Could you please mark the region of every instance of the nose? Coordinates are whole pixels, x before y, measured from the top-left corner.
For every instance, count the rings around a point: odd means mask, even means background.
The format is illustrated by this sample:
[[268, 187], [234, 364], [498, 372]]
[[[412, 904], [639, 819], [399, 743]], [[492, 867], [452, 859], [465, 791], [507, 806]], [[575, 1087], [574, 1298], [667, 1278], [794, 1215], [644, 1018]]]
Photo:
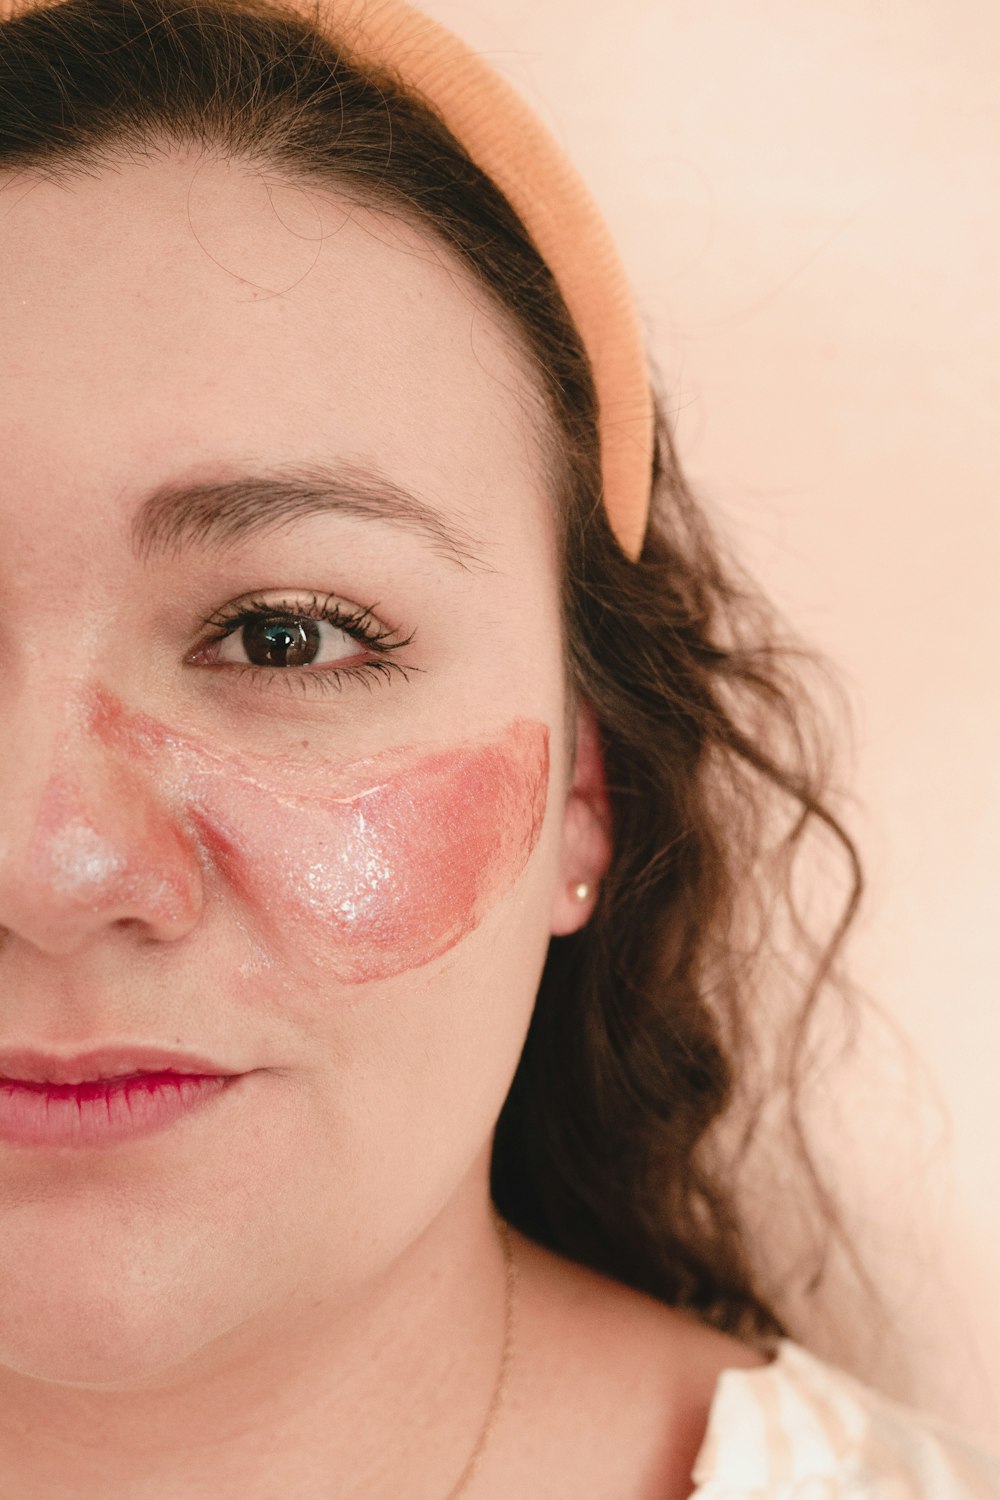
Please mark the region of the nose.
[[0, 779], [0, 928], [53, 955], [73, 953], [109, 929], [132, 925], [147, 938], [168, 942], [185, 936], [199, 921], [204, 901], [202, 871], [197, 846], [181, 821], [158, 765], [101, 744], [81, 714], [60, 710], [57, 725], [34, 713], [30, 729], [25, 715], [12, 734], [0, 731], [3, 769]]

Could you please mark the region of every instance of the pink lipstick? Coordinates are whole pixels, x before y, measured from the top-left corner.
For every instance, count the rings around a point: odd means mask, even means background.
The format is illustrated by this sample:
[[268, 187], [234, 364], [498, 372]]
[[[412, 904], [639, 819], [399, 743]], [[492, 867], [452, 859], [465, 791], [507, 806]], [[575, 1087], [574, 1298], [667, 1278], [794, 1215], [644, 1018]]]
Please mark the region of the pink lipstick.
[[202, 1107], [236, 1082], [241, 1075], [223, 1076], [158, 1072], [72, 1084], [47, 1084], [0, 1078], [0, 1139], [21, 1146], [100, 1147], [161, 1131], [184, 1115]]
[[80, 1146], [93, 1147], [154, 1133], [213, 1098], [242, 1075], [200, 1056], [141, 1045], [95, 1048], [66, 1059], [28, 1048], [0, 1049], [0, 1139], [19, 1145]]

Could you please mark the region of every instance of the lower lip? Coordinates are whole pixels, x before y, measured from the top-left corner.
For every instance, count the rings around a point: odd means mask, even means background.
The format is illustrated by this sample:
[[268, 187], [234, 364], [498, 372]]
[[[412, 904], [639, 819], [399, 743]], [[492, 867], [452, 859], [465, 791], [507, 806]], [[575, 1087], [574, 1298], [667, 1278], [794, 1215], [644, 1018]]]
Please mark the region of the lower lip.
[[242, 1076], [187, 1075], [161, 1072], [73, 1085], [35, 1084], [0, 1078], [0, 1140], [22, 1146], [73, 1147], [95, 1148], [149, 1135], [202, 1108]]

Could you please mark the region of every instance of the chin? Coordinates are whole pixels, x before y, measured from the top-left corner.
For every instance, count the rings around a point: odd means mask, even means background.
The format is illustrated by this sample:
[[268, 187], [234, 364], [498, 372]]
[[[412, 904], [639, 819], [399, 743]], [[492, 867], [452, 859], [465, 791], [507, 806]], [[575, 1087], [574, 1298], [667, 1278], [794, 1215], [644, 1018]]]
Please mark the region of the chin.
[[10, 1243], [0, 1244], [0, 1390], [5, 1372], [52, 1384], [96, 1390], [125, 1390], [167, 1384], [181, 1367], [195, 1363], [201, 1351], [252, 1315], [252, 1305], [237, 1305], [233, 1277], [204, 1266], [200, 1277], [191, 1270], [182, 1245], [165, 1245], [140, 1235], [108, 1255], [106, 1235], [102, 1244], [88, 1244], [85, 1237], [74, 1248], [63, 1242], [12, 1256]]

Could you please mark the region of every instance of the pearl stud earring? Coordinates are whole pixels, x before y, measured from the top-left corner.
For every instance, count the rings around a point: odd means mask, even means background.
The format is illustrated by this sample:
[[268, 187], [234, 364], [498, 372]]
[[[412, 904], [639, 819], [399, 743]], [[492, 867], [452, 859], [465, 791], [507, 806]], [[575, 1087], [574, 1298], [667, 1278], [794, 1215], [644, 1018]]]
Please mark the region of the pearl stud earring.
[[586, 901], [589, 897], [591, 893], [591, 885], [586, 882], [579, 882], [573, 888], [573, 893], [576, 899], [582, 901]]

